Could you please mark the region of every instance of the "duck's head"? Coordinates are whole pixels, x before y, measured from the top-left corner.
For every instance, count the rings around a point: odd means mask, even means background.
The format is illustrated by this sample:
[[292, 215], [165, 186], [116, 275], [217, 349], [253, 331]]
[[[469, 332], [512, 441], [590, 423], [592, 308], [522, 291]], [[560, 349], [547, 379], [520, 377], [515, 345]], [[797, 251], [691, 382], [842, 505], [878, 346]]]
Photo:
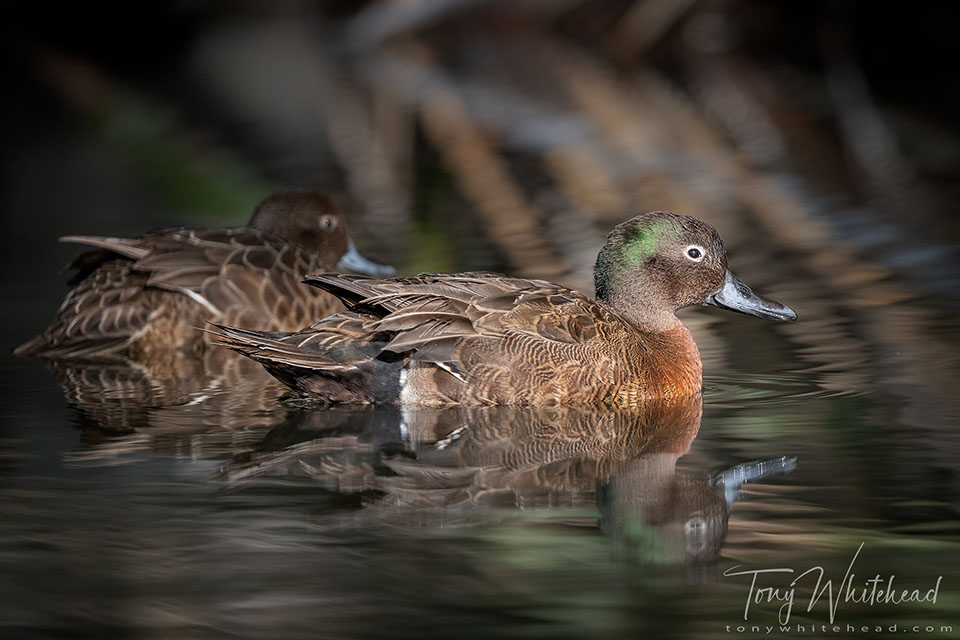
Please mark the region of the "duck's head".
[[723, 241], [712, 226], [693, 217], [665, 212], [652, 212], [635, 217], [614, 227], [598, 256], [594, 273], [597, 298], [610, 304], [635, 320], [654, 328], [665, 328], [676, 323], [675, 311], [691, 305], [711, 305], [772, 320], [783, 321], [796, 321], [797, 314], [785, 305], [758, 295], [736, 278], [729, 270]]
[[278, 191], [264, 199], [256, 208], [248, 226], [312, 252], [325, 256], [341, 270], [385, 277], [394, 275], [395, 271], [391, 266], [377, 264], [367, 259], [358, 252], [347, 232], [345, 217], [331, 198], [325, 194], [309, 190]]

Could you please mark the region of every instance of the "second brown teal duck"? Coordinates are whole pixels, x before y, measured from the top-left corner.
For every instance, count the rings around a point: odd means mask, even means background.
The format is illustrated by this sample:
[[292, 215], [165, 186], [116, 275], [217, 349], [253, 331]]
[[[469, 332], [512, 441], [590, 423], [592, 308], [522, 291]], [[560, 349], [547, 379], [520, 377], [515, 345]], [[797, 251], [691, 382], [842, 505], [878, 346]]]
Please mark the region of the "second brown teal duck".
[[69, 236], [60, 239], [94, 248], [80, 255], [71, 265], [78, 270], [69, 283], [73, 285], [48, 328], [41, 335], [17, 347], [13, 354], [49, 358], [97, 359], [119, 358], [152, 363], [171, 357], [204, 350], [204, 334], [197, 329], [209, 320], [268, 330], [294, 330], [344, 308], [335, 296], [301, 282], [304, 276], [319, 270], [341, 269], [381, 276], [393, 275], [394, 269], [365, 260], [357, 251], [347, 233], [345, 217], [329, 197], [316, 191], [297, 190], [274, 193], [258, 205], [247, 227], [228, 229], [164, 229], [135, 238]]

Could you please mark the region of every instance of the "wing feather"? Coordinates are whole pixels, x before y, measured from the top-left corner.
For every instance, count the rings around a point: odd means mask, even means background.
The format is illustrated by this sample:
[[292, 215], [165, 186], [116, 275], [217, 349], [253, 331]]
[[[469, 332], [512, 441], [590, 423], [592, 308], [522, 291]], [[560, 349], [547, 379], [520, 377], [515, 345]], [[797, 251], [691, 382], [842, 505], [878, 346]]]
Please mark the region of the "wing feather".
[[149, 247], [145, 247], [140, 239], [72, 235], [60, 237], [58, 242], [80, 244], [110, 251], [127, 258], [139, 260], [148, 256], [151, 250]]
[[[599, 304], [572, 290], [542, 281], [506, 277], [483, 272], [447, 275], [427, 274], [404, 278], [379, 279], [361, 275], [324, 273], [307, 276], [304, 281], [334, 294], [353, 310], [340, 315], [351, 317], [350, 331], [345, 333], [326, 320], [296, 333], [295, 344], [283, 348], [328, 352], [330, 360], [341, 360], [344, 344], [354, 341], [414, 360], [446, 363], [458, 361], [460, 349], [468, 342], [489, 349], [497, 342], [509, 339], [509, 335], [524, 335], [526, 340], [571, 344], [581, 343], [597, 335], [596, 321], [600, 313]], [[376, 353], [368, 348], [353, 356], [375, 357]], [[238, 348], [235, 342], [225, 346]]]

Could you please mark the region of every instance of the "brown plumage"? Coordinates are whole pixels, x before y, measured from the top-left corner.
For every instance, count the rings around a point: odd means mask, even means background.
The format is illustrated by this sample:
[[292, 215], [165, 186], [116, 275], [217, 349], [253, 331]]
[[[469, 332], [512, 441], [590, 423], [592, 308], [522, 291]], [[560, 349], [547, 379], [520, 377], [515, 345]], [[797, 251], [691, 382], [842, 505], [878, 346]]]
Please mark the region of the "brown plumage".
[[[305, 273], [337, 268], [350, 256], [349, 267], [365, 266], [348, 238], [344, 216], [326, 195], [309, 191], [289, 191], [271, 195], [258, 206], [247, 227], [232, 229], [166, 229], [130, 239], [83, 236], [67, 236], [60, 240], [95, 247], [79, 256], [71, 266], [77, 269], [69, 292], [49, 327], [39, 336], [15, 349], [14, 354], [53, 358], [99, 358], [121, 356], [144, 362], [201, 350], [205, 344], [199, 328], [209, 319], [267, 330], [292, 330], [343, 308], [334, 296], [300, 283]], [[375, 273], [388, 274], [390, 269], [367, 263]]]
[[728, 273], [722, 241], [711, 226], [687, 216], [658, 212], [628, 220], [612, 232], [596, 263], [598, 300], [546, 281], [512, 278], [491, 273], [429, 274], [406, 278], [378, 279], [355, 275], [323, 274], [308, 277], [306, 281], [339, 297], [351, 309], [294, 333], [266, 333], [217, 325], [217, 342], [261, 362], [274, 376], [301, 393], [329, 402], [399, 402], [411, 405], [569, 405], [637, 407], [652, 399], [678, 401], [700, 392], [702, 363], [691, 335], [673, 312], [690, 304], [711, 304], [784, 321], [796, 316], [783, 305], [758, 297]]
[[[417, 405], [468, 404], [572, 404], [634, 406], [645, 396], [667, 397], [700, 387], [699, 357], [688, 357], [696, 348], [684, 327], [666, 333], [637, 330], [617, 311], [568, 289], [542, 281], [514, 279], [483, 272], [380, 280], [337, 274], [324, 274], [307, 278], [355, 305], [353, 311], [338, 314], [288, 336], [268, 336], [222, 326], [219, 342], [261, 362], [282, 381], [304, 393], [333, 401], [374, 402], [400, 400], [400, 369], [406, 364], [404, 402]], [[665, 376], [675, 361], [683, 365]]]

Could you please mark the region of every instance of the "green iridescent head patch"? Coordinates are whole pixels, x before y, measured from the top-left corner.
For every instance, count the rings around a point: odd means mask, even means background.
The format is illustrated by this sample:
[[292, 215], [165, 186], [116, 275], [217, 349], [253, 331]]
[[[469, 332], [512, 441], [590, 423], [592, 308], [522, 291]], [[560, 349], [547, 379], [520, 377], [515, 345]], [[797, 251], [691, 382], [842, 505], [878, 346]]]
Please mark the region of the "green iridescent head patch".
[[658, 221], [641, 227], [636, 227], [636, 235], [623, 245], [623, 260], [628, 266], [635, 267], [645, 262], [657, 252], [663, 237], [674, 237], [678, 235], [676, 228], [671, 224], [665, 221]]

